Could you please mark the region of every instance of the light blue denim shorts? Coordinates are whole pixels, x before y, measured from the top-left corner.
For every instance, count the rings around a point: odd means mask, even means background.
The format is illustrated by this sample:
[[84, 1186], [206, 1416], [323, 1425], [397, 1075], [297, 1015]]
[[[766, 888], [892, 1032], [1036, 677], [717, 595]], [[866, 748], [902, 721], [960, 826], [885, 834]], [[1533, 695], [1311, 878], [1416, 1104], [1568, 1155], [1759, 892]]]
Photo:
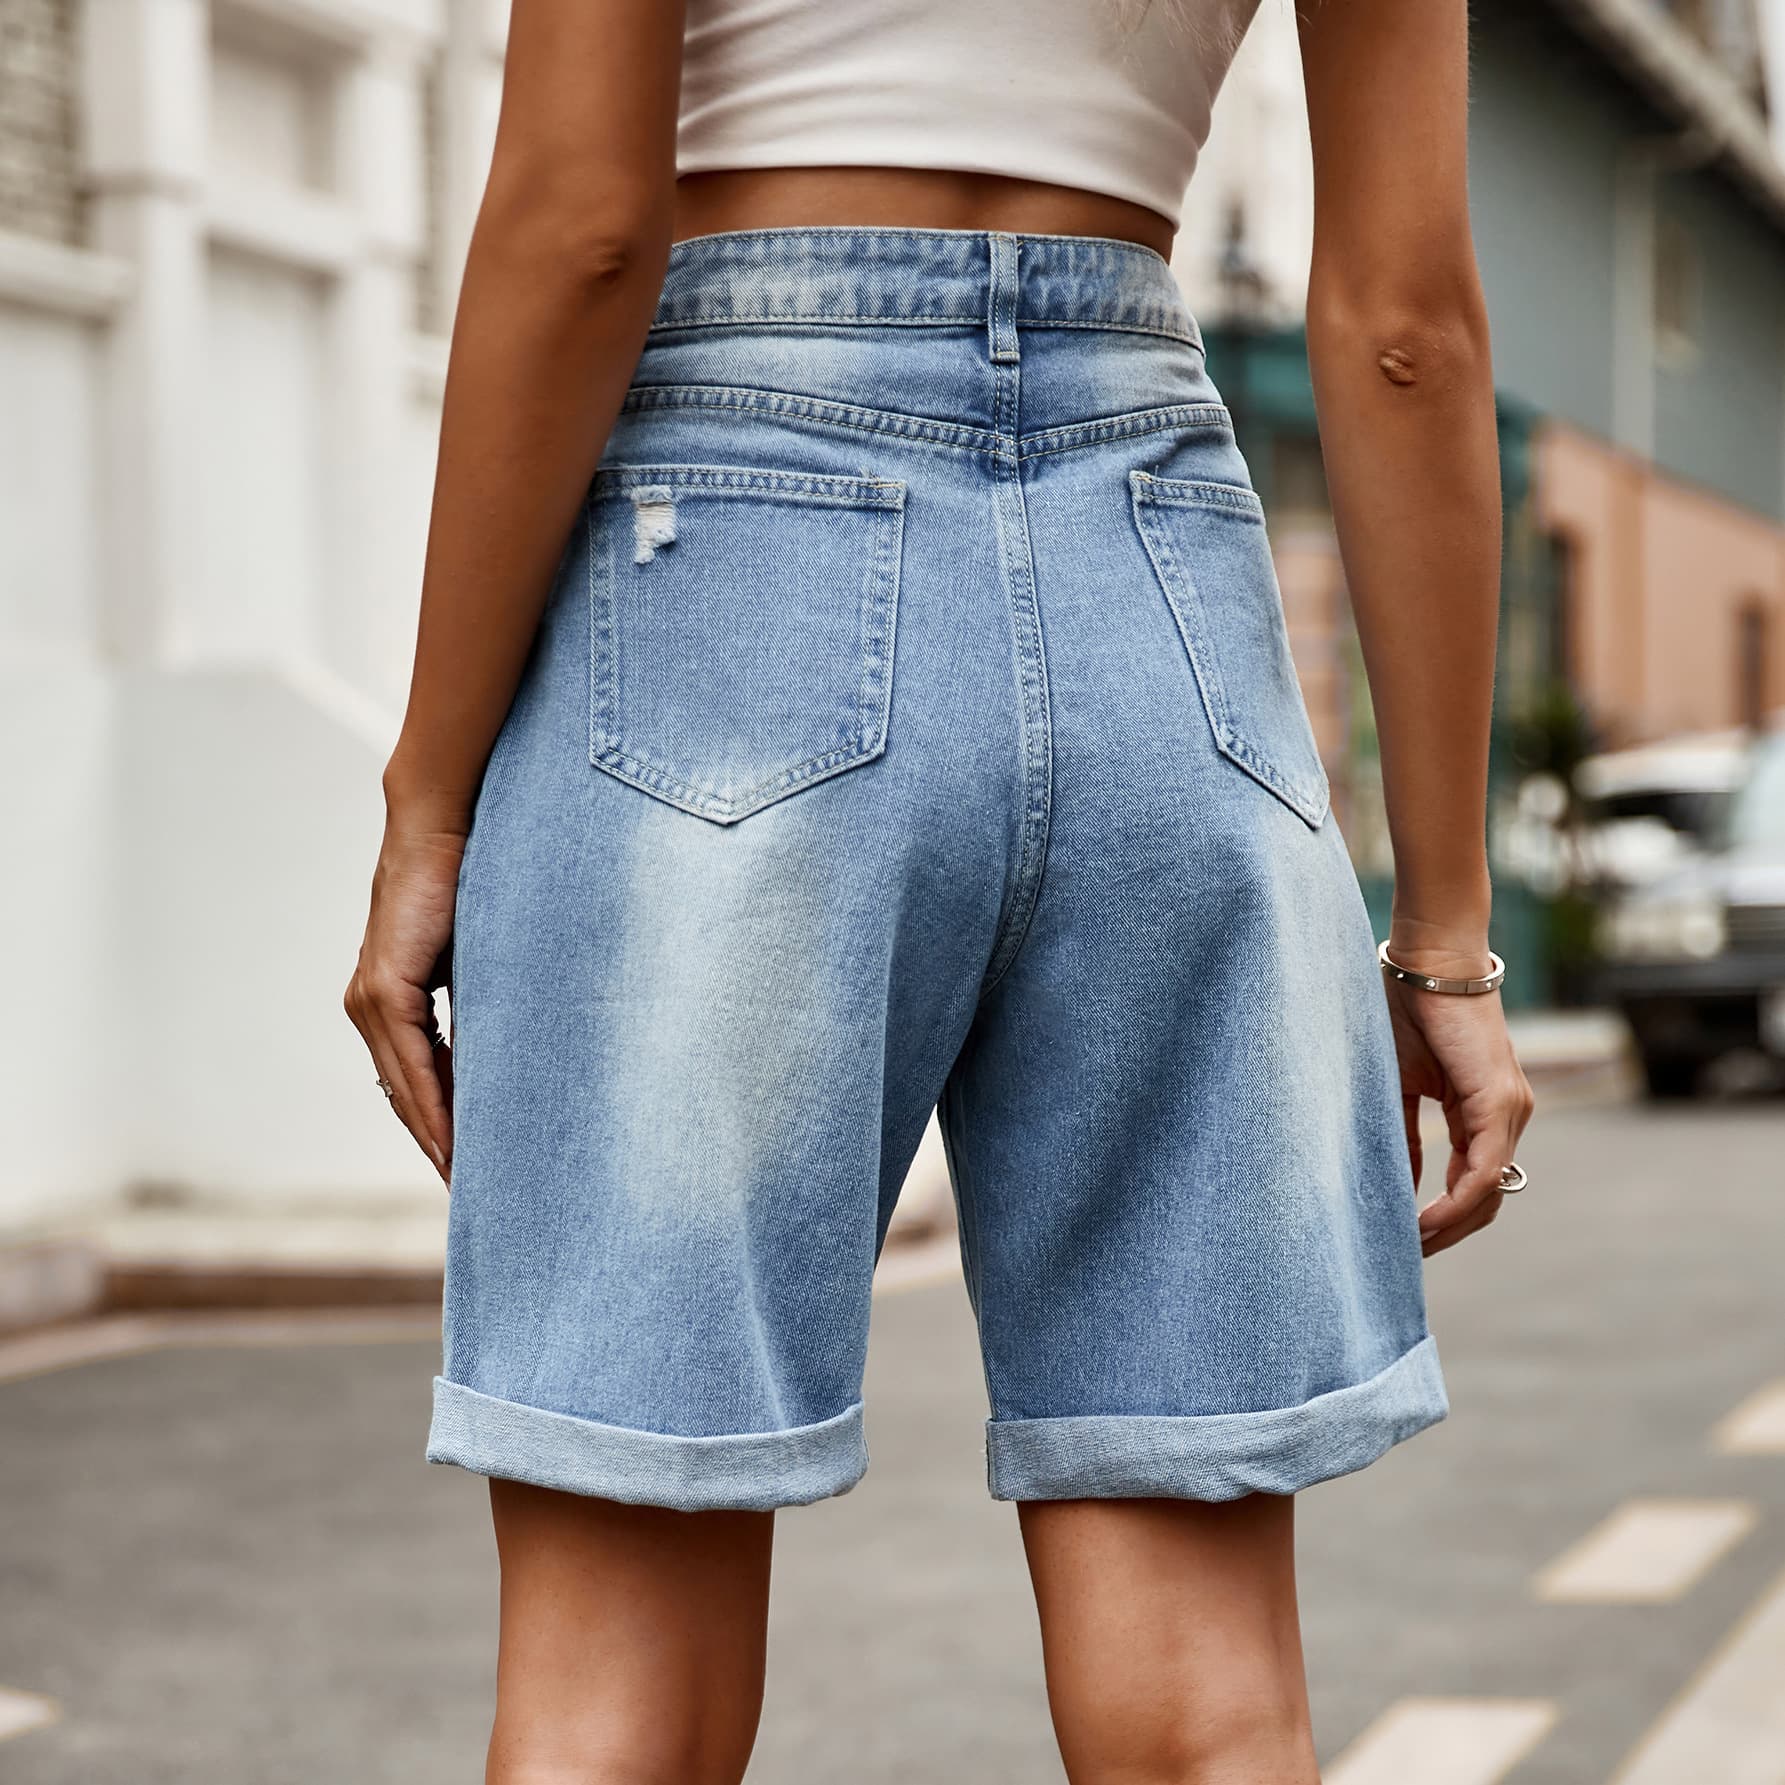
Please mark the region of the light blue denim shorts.
[[484, 778], [458, 890], [454, 965], [455, 1129], [443, 1353], [427, 1454], [487, 1475], [668, 1508], [777, 1508], [847, 1491], [867, 1467], [861, 1389], [873, 1274], [893, 1203], [932, 1110], [939, 1107], [988, 1389], [988, 1486], [999, 1499], [1283, 1494], [1365, 1465], [1448, 1410], [1426, 1308], [1392, 1037], [1367, 917], [1293, 668], [1262, 510], [1179, 286], [1157, 253], [1110, 239], [924, 228], [808, 227], [719, 233], [677, 243], [634, 381], [565, 553], [529, 666]]

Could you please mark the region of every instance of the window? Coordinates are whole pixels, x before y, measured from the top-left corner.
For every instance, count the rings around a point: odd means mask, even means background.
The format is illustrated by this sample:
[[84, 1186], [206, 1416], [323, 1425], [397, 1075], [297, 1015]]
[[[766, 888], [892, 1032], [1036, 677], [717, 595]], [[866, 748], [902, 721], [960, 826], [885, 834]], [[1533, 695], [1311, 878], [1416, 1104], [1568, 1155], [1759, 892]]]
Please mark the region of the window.
[[1676, 365], [1690, 361], [1695, 354], [1699, 330], [1700, 288], [1700, 266], [1693, 239], [1678, 218], [1662, 215], [1656, 221], [1654, 267], [1654, 321], [1656, 356], [1664, 364]]

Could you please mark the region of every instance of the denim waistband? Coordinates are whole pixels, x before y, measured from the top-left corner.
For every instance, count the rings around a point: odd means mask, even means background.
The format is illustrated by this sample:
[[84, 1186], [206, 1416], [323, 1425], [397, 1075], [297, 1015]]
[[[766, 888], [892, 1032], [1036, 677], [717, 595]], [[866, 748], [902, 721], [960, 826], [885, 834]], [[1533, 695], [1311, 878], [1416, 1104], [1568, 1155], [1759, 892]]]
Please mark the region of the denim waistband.
[[1151, 248], [1110, 237], [911, 227], [850, 225], [750, 229], [695, 236], [674, 242], [652, 329], [659, 330], [735, 324], [986, 325], [994, 358], [1015, 358], [1014, 330], [1022, 326], [1103, 328], [1157, 334], [1202, 348], [1200, 329], [1166, 260]]

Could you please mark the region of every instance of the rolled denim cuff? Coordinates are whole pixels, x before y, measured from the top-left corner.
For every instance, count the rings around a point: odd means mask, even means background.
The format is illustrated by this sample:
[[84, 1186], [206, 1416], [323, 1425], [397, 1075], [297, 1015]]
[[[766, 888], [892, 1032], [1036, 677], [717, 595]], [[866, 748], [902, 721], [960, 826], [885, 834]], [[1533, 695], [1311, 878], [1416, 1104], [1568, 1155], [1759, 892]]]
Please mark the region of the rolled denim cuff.
[[696, 1437], [668, 1435], [610, 1425], [489, 1396], [442, 1377], [436, 1377], [427, 1460], [453, 1464], [481, 1474], [593, 1497], [681, 1510], [766, 1510], [824, 1499], [852, 1488], [868, 1467], [860, 1402], [823, 1422], [780, 1431]]
[[988, 1482], [993, 1498], [1012, 1500], [1159, 1497], [1222, 1501], [1256, 1492], [1292, 1494], [1315, 1483], [1363, 1468], [1395, 1444], [1446, 1417], [1448, 1402], [1434, 1339], [1428, 1336], [1375, 1376], [1294, 1406], [1257, 1412], [1192, 1416], [1100, 1416], [988, 1421], [987, 1431]]

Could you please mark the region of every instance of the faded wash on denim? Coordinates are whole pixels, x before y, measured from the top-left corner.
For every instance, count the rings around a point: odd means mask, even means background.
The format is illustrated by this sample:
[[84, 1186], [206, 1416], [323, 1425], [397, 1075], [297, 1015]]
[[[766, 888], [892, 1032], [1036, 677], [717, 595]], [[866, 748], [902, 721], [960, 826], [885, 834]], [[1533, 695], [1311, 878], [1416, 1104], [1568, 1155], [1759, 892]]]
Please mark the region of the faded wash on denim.
[[932, 1108], [939, 1105], [989, 1392], [989, 1485], [1001, 1498], [1286, 1493], [1365, 1464], [1447, 1411], [1426, 1309], [1392, 1039], [1366, 915], [1292, 664], [1263, 516], [1191, 313], [1159, 255], [1109, 239], [892, 228], [739, 231], [678, 242], [637, 372], [570, 541], [524, 682], [488, 766], [463, 867], [454, 952], [455, 1125], [444, 1350], [428, 1454], [488, 1474], [667, 1507], [777, 1507], [846, 1491], [867, 1466], [860, 1397], [872, 1274], [894, 1200]]

